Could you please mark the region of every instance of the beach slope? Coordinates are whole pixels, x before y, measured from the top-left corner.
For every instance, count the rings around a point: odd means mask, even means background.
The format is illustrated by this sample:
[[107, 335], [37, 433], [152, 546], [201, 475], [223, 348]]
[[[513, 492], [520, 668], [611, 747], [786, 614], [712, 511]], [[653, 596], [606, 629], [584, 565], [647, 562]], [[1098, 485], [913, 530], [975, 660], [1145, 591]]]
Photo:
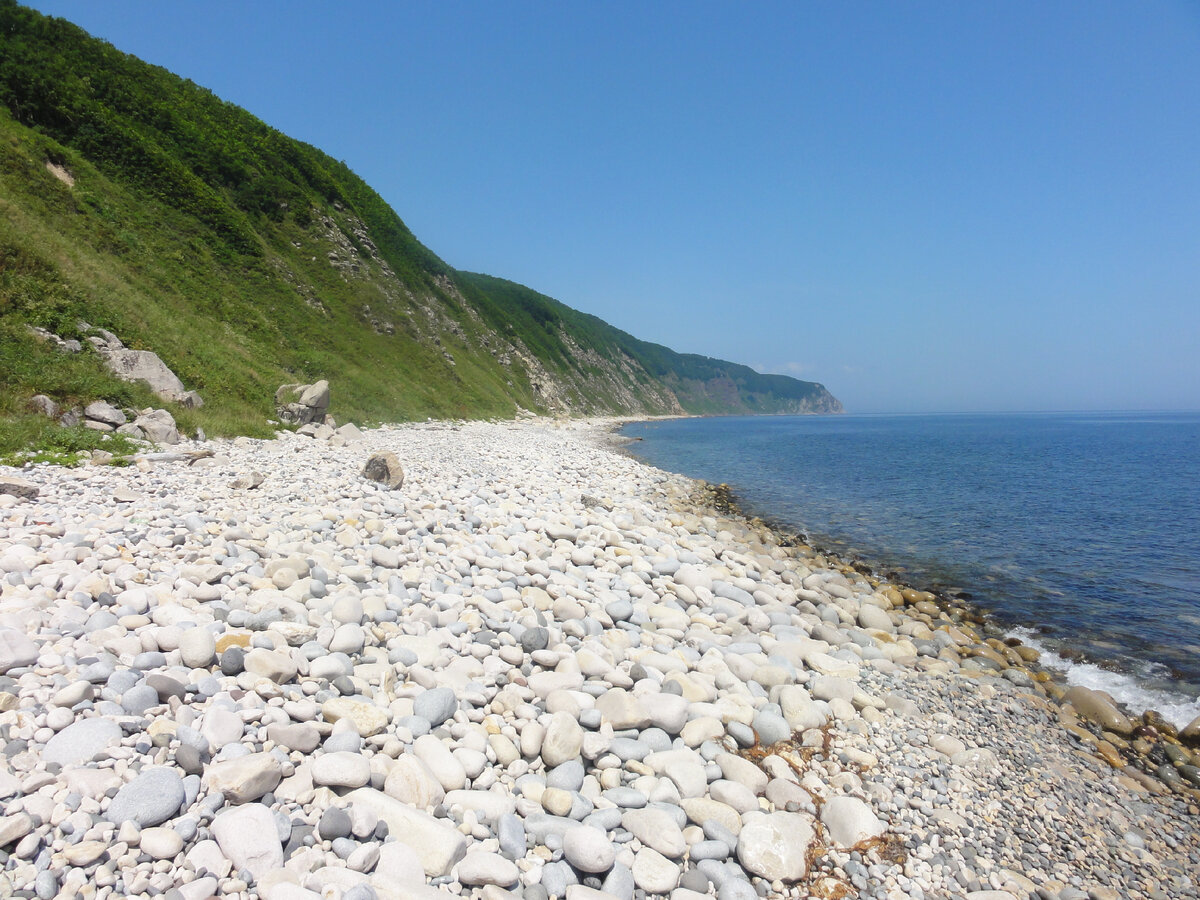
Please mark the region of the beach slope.
[[[0, 891], [83, 897], [449, 898], [759, 897], [970, 898], [974, 900], [1193, 897], [1200, 865], [1196, 795], [1181, 776], [1165, 783], [1130, 765], [1100, 728], [1052, 701], [1034, 661], [1008, 657], [939, 603], [860, 573], [762, 525], [719, 511], [721, 493], [614, 453], [605, 422], [540, 421], [386, 426], [340, 447], [294, 434], [187, 446], [172, 458], [128, 466], [3, 470], [24, 480], [0, 501]], [[394, 486], [363, 477], [373, 454], [395, 454], [374, 465]]]

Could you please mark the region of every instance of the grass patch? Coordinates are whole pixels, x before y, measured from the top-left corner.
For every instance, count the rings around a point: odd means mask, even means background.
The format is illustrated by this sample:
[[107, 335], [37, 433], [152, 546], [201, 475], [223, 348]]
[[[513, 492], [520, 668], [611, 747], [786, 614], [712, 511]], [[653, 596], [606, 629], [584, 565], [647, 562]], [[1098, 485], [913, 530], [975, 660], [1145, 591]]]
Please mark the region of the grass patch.
[[0, 464], [17, 467], [42, 463], [75, 466], [90, 458], [93, 451], [101, 451], [112, 454], [114, 464], [127, 463], [134, 454], [144, 449], [143, 445], [119, 434], [101, 432], [81, 426], [65, 428], [35, 413], [0, 418]]

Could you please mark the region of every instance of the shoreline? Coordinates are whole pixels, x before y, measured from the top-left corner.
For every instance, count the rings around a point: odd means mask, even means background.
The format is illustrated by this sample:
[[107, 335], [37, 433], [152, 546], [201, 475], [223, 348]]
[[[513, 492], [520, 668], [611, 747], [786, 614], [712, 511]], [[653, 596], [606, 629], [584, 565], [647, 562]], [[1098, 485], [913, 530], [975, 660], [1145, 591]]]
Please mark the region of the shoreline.
[[[717, 510], [698, 483], [614, 452], [611, 419], [385, 426], [341, 447], [287, 433], [272, 441], [209, 442], [213, 458], [116, 469], [24, 470], [42, 495], [0, 503], [0, 709], [0, 856], [9, 888], [104, 897], [176, 888], [183, 899], [315, 896], [328, 889], [348, 898], [631, 899], [635, 890], [672, 899], [830, 896], [997, 899], [1197, 896], [1199, 793], [1101, 760], [1096, 726], [1064, 717], [1004, 650], [972, 640], [970, 624], [795, 543], [764, 525]], [[408, 476], [391, 491], [358, 474], [371, 452], [395, 452]], [[174, 800], [162, 819], [135, 824], [130, 796]]]
[[[1200, 698], [1172, 692], [1161, 684], [1143, 682], [1135, 672], [1113, 665], [1112, 661], [1092, 654], [1063, 637], [1049, 638], [1042, 635], [1043, 622], [1003, 615], [980, 598], [987, 586], [941, 580], [935, 575], [913, 571], [889, 559], [886, 549], [877, 547], [870, 551], [863, 551], [834, 536], [813, 534], [802, 526], [768, 514], [760, 515], [742, 501], [730, 487], [721, 484], [728, 491], [730, 508], [744, 518], [760, 521], [783, 534], [792, 536], [838, 563], [873, 577], [934, 594], [940, 603], [956, 607], [992, 637], [1019, 642], [1037, 650], [1040, 656], [1040, 665], [1065, 687], [1081, 686], [1101, 692], [1112, 691], [1117, 704], [1127, 716], [1135, 719], [1149, 712], [1165, 718], [1179, 731], [1200, 720]], [[653, 464], [638, 456], [630, 447], [642, 438], [630, 438], [616, 449], [645, 464]], [[640, 421], [657, 421], [648, 419], [622, 421], [613, 427], [618, 429]]]

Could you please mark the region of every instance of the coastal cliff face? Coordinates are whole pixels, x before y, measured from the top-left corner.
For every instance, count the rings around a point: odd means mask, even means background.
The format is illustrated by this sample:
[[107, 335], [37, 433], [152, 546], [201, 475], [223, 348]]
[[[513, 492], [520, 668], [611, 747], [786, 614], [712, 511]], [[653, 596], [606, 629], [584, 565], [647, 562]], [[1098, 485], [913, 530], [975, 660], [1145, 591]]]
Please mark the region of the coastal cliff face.
[[[334, 384], [333, 412], [365, 421], [510, 415], [521, 409], [553, 414], [840, 413], [840, 403], [822, 386], [649, 344], [521, 285], [455, 270], [420, 243], [382, 198], [342, 163], [275, 130], [202, 88], [118, 51], [69, 24], [0, 0], [0, 327], [9, 346], [33, 345], [27, 324], [69, 339], [85, 339], [82, 320], [116, 334], [132, 349], [153, 351], [206, 403], [207, 415], [234, 421], [267, 415], [277, 385], [328, 379]], [[89, 399], [79, 384], [30, 386], [68, 403]]]

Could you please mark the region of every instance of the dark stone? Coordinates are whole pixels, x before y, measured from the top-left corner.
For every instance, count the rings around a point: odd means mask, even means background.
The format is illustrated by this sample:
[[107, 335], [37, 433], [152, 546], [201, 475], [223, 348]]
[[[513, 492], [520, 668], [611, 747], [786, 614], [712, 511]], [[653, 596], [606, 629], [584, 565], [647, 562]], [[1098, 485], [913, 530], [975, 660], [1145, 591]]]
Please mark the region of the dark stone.
[[317, 834], [324, 840], [333, 840], [339, 838], [344, 838], [351, 834], [351, 821], [347, 811], [337, 807], [330, 807], [323, 814], [317, 826]]
[[172, 697], [176, 697], [181, 700], [185, 698], [186, 685], [171, 677], [160, 673], [153, 673], [146, 676], [145, 683], [156, 691], [160, 702], [166, 702]]
[[244, 662], [245, 652], [241, 647], [231, 646], [226, 649], [221, 655], [220, 668], [223, 674], [227, 676], [235, 676], [244, 671]]
[[198, 775], [203, 773], [203, 765], [200, 752], [197, 748], [189, 744], [180, 744], [175, 753], [175, 762], [186, 774], [190, 775], [194, 774]]
[[540, 626], [527, 629], [522, 633], [520, 640], [522, 648], [525, 652], [530, 653], [545, 649], [548, 645], [549, 641], [549, 630]]

